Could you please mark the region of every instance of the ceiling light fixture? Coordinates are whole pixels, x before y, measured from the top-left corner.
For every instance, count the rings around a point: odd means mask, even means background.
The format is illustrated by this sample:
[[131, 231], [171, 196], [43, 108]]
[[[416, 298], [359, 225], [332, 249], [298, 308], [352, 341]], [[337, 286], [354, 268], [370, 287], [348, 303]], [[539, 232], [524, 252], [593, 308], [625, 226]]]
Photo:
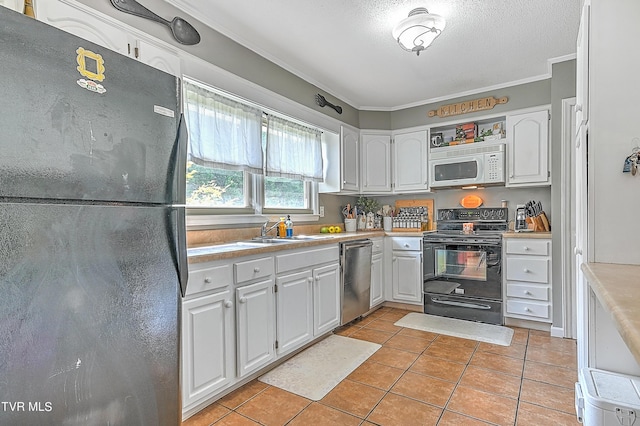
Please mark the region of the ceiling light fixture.
[[438, 37], [447, 24], [444, 18], [435, 14], [430, 14], [426, 8], [415, 8], [409, 13], [408, 17], [399, 22], [393, 29], [392, 34], [402, 48], [407, 51], [414, 52], [418, 55], [432, 43], [434, 39]]

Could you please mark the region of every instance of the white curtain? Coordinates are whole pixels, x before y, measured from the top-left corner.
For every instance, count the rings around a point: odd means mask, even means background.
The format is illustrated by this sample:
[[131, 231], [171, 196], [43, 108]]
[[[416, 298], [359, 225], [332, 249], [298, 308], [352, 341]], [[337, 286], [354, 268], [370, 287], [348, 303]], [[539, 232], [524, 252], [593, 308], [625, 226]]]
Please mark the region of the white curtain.
[[185, 81], [184, 85], [186, 104], [185, 115], [189, 132], [190, 145], [188, 158], [195, 163], [204, 166], [223, 169], [240, 170], [262, 175], [263, 164], [261, 136], [262, 130], [262, 111], [258, 109], [230, 99]]
[[293, 179], [315, 181], [319, 182], [323, 181], [323, 168], [321, 138], [321, 133], [316, 129], [309, 128], [275, 116], [269, 115], [268, 120], [266, 150], [266, 176], [283, 177]]

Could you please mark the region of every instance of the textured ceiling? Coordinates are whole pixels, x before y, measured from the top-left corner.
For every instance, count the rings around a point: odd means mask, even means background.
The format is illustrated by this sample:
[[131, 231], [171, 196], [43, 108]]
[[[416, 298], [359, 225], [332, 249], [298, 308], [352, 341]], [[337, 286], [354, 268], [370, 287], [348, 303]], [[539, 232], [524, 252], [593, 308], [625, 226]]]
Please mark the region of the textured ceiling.
[[[244, 0], [202, 0], [195, 2], [184, 0], [165, 0], [241, 44], [359, 109], [392, 110], [517, 83], [549, 77], [549, 60], [567, 59], [574, 55], [580, 15], [580, 0], [312, 0], [272, 0], [266, 1]], [[448, 21], [445, 30], [420, 56], [402, 50], [391, 36], [392, 27], [415, 7], [426, 7], [429, 11], [443, 16]]]

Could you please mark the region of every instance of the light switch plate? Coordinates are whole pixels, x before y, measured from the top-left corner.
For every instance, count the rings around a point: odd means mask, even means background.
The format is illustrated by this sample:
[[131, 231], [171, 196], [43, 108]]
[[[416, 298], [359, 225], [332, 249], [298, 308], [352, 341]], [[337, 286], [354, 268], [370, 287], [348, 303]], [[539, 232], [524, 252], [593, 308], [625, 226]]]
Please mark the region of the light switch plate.
[[325, 209], [324, 206], [320, 206], [319, 209], [319, 215], [320, 217], [324, 217], [325, 213]]

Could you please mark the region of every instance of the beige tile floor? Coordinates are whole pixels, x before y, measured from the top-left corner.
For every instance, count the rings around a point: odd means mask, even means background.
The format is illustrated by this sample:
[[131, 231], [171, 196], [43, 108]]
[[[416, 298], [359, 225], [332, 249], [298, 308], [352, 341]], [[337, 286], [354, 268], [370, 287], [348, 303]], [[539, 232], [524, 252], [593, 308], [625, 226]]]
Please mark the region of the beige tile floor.
[[340, 335], [376, 342], [384, 346], [341, 382], [320, 401], [315, 402], [255, 380], [219, 400], [184, 422], [183, 426], [222, 425], [367, 425], [437, 425], [441, 426], [480, 425], [558, 426], [578, 424], [574, 411], [574, 384], [577, 379], [575, 340], [553, 338], [546, 332], [516, 328], [511, 346], [505, 347], [394, 326], [394, 322], [405, 315], [407, 311], [384, 307], [355, 324], [336, 331]]

